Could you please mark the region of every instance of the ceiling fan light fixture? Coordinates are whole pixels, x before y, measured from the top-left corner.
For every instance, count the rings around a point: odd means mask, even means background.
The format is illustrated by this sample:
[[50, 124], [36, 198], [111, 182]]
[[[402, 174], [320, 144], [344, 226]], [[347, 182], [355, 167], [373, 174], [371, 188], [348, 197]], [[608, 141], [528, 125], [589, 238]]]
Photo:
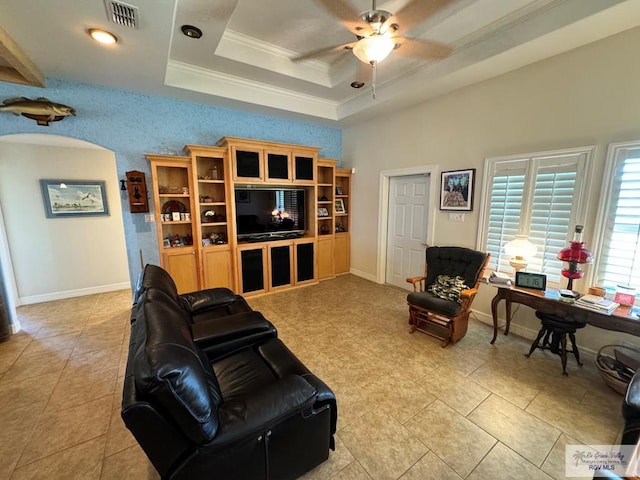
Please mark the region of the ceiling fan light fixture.
[[395, 43], [392, 38], [384, 35], [373, 35], [369, 37], [363, 38], [357, 42], [353, 49], [354, 54], [361, 62], [369, 64], [373, 62], [378, 63], [384, 60], [395, 48]]

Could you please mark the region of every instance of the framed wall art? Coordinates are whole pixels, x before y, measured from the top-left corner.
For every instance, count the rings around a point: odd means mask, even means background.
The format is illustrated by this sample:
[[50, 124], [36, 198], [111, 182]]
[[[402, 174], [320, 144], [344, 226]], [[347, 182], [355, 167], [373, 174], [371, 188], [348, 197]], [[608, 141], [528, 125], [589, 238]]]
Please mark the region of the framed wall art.
[[336, 199], [335, 202], [335, 212], [339, 214], [344, 214], [347, 212], [346, 211], [343, 199]]
[[441, 172], [440, 210], [451, 211], [472, 211], [473, 209], [475, 174], [475, 169], [468, 169], [464, 170]]
[[83, 181], [71, 180], [59, 180], [41, 179], [40, 182], [44, 205], [46, 218], [75, 217], [109, 215], [108, 205], [106, 195], [105, 182], [92, 180]]

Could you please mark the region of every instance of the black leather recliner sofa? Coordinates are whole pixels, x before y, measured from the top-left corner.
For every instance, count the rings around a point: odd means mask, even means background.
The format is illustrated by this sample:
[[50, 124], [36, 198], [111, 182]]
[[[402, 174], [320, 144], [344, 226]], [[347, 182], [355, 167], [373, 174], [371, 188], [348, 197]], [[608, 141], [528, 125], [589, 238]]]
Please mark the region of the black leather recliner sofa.
[[[301, 363], [276, 336], [275, 328], [257, 312], [250, 310], [219, 316], [225, 308], [231, 312], [245, 301], [224, 288], [177, 296], [170, 277], [160, 267], [147, 266], [136, 288], [132, 317], [132, 328], [121, 413], [123, 419], [163, 479], [295, 479], [328, 458], [329, 449], [333, 448], [337, 417], [336, 402], [333, 392]], [[238, 320], [238, 330], [233, 330], [233, 316]], [[209, 332], [197, 338], [194, 332]], [[206, 311], [215, 312], [207, 318]]]

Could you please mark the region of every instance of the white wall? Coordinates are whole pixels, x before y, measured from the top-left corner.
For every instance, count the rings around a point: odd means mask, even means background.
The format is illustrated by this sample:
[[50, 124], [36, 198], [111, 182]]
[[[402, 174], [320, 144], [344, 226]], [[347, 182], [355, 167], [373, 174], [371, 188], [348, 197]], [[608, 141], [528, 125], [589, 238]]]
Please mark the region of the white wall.
[[[595, 43], [444, 96], [395, 114], [391, 114], [345, 129], [343, 136], [343, 166], [356, 168], [353, 183], [351, 268], [366, 275], [375, 275], [377, 266], [378, 185], [380, 170], [434, 164], [442, 171], [476, 167], [478, 181], [482, 179], [484, 161], [487, 157], [597, 144], [588, 205], [589, 218], [585, 226], [586, 245], [592, 244], [607, 143], [640, 138], [640, 63], [636, 61], [637, 47], [640, 43], [640, 27]], [[449, 222], [447, 213], [438, 211], [435, 222], [435, 244], [475, 247], [478, 229], [479, 205], [476, 201], [473, 212], [467, 213], [464, 223]], [[578, 341], [593, 350], [620, 337], [633, 341], [633, 337], [587, 328]], [[516, 317], [514, 331], [529, 334], [540, 326], [529, 308], [521, 308]], [[489, 316], [491, 299], [496, 291], [484, 285], [473, 307]], [[476, 200], [481, 198], [484, 186], [478, 183], [475, 190]], [[586, 290], [586, 286], [578, 284], [578, 290]]]
[[[32, 303], [130, 287], [118, 182], [114, 153], [105, 149], [60, 147], [0, 141], [0, 197], [19, 304]], [[110, 212], [109, 216], [46, 219], [39, 179], [106, 180], [107, 199]]]

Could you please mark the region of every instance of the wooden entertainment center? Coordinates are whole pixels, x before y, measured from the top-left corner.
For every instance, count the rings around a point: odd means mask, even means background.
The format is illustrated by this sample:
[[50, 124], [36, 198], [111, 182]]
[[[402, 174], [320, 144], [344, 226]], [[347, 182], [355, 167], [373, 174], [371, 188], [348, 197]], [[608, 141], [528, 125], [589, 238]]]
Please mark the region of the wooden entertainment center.
[[[247, 296], [273, 292], [313, 283], [349, 271], [351, 171], [337, 168], [337, 160], [317, 158], [319, 148], [223, 136], [215, 146], [185, 145], [183, 156], [152, 154], [145, 155], [150, 162], [157, 234], [161, 264], [172, 275], [180, 293], [215, 287], [227, 287], [240, 294]], [[250, 201], [252, 192], [256, 198], [261, 191], [280, 192], [304, 192], [303, 211], [298, 212], [304, 223], [304, 229], [293, 231], [276, 229], [294, 223], [283, 205], [273, 205], [272, 217], [265, 234], [238, 235], [237, 206]]]

